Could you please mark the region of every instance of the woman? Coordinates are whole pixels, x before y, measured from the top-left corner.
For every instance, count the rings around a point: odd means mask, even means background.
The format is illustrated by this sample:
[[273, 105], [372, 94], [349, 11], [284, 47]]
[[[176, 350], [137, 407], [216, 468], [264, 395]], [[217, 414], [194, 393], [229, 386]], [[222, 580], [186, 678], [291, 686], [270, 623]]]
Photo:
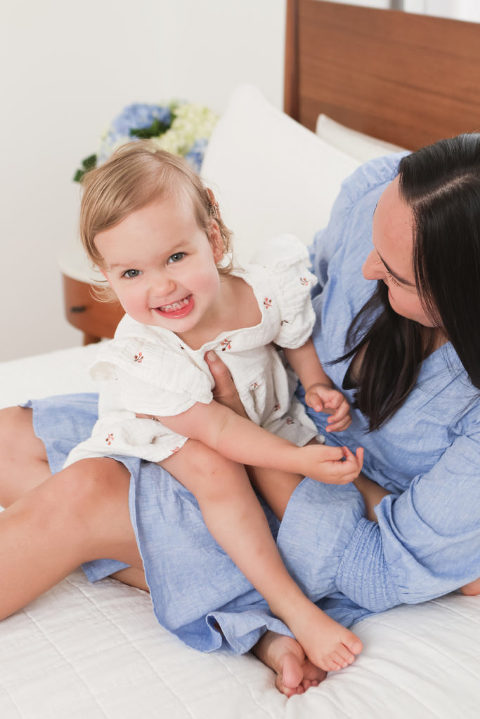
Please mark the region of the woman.
[[[352, 426], [338, 436], [338, 443], [365, 447], [365, 473], [354, 486], [332, 487], [305, 479], [295, 490], [281, 475], [273, 488], [259, 481], [259, 488], [282, 524], [270, 519], [287, 566], [311, 597], [315, 599], [316, 576], [331, 578], [331, 595], [321, 606], [346, 626], [371, 611], [381, 611], [397, 604], [421, 602], [471, 583], [480, 575], [480, 399], [480, 339], [475, 330], [480, 307], [480, 135], [469, 135], [439, 142], [401, 159], [390, 157], [367, 163], [345, 182], [325, 231], [316, 238], [311, 257], [320, 285], [314, 301], [318, 319], [314, 337], [320, 360], [354, 405]], [[113, 573], [124, 582], [145, 588], [144, 566], [157, 617], [187, 642], [193, 633], [206, 651], [226, 642], [239, 652], [256, 645], [256, 654], [278, 672], [277, 686], [288, 694], [300, 692], [322, 678], [292, 638], [265, 632], [287, 633], [205, 531], [192, 496], [155, 466], [140, 463], [131, 482], [126, 469], [121, 483], [113, 473], [114, 460], [105, 459], [102, 472], [91, 470], [87, 460], [49, 478], [44, 442], [33, 436], [31, 410], [14, 408], [1, 413], [0, 502], [11, 506], [0, 518], [0, 566], [13, 592], [0, 598], [0, 616], [7, 616], [62, 578], [82, 562], [108, 556], [123, 563], [94, 562], [85, 568], [92, 580]], [[33, 418], [35, 430], [45, 443], [52, 471], [59, 469], [68, 450], [88, 433], [96, 414], [95, 398], [76, 397], [35, 404]], [[217, 382], [217, 395], [233, 395], [218, 359], [210, 365]], [[327, 418], [311, 413], [321, 431]], [[189, 606], [179, 602], [188, 588]], [[148, 542], [154, 524], [157, 542]]]

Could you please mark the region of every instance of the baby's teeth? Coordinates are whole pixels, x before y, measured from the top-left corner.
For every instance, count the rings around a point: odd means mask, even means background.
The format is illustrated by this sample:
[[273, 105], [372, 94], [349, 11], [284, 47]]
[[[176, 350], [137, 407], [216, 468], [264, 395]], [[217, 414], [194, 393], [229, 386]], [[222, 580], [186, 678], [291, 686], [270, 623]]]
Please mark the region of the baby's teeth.
[[165, 305], [159, 308], [163, 311], [169, 311], [174, 309], [178, 309], [183, 306], [187, 304], [188, 304], [188, 298], [184, 298], [184, 299], [171, 304]]

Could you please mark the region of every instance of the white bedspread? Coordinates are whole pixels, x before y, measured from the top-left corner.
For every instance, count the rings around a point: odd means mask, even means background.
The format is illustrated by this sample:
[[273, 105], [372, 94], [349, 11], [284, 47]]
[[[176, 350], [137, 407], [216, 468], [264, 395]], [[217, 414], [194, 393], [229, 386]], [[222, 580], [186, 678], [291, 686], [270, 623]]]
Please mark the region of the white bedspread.
[[[160, 627], [153, 616], [148, 594], [108, 579], [91, 586], [78, 570], [54, 589], [0, 624], [0, 719], [133, 719], [137, 717], [175, 719], [366, 719], [474, 719], [480, 715], [480, 599], [455, 594], [417, 606], [403, 606], [362, 621], [354, 628], [364, 643], [364, 652], [350, 668], [330, 675], [320, 686], [288, 701], [274, 689], [272, 673], [251, 656], [235, 657], [223, 652], [204, 656], [186, 647]], [[91, 346], [0, 364], [0, 405], [5, 406], [33, 396], [93, 389], [85, 371], [96, 349]]]

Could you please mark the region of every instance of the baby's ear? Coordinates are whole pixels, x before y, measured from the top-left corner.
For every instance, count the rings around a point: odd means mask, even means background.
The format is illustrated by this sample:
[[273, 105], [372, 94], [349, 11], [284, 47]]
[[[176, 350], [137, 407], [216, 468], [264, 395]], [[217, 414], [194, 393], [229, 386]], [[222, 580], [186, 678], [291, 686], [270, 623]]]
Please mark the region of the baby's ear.
[[216, 264], [223, 258], [225, 250], [224, 245], [223, 238], [220, 229], [216, 220], [212, 219], [210, 221], [210, 227], [208, 236], [212, 249], [214, 260]]

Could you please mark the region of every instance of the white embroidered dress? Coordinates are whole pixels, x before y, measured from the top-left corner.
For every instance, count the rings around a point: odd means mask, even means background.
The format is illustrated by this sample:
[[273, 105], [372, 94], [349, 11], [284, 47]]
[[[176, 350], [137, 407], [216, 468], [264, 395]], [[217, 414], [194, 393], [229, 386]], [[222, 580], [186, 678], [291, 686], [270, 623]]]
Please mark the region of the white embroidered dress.
[[261, 311], [261, 322], [255, 326], [225, 332], [205, 344], [199, 349], [193, 350], [174, 333], [162, 328], [141, 324], [126, 315], [119, 324], [113, 340], [101, 346], [90, 373], [100, 384], [99, 417], [90, 437], [71, 451], [65, 466], [83, 458], [118, 455], [126, 455], [159, 462], [180, 449], [188, 439], [170, 430], [156, 420], [136, 417], [136, 413], [164, 416], [171, 416], [184, 412], [198, 402], [209, 404], [212, 400], [213, 379], [204, 358], [206, 351], [213, 350], [218, 354], [230, 370], [241, 399], [249, 418], [269, 431], [302, 446], [318, 434], [315, 425], [307, 416], [303, 406], [294, 396], [296, 377], [286, 369], [277, 347], [300, 348], [310, 337], [315, 319], [310, 299], [310, 289], [317, 279], [308, 271], [308, 254], [304, 246], [292, 235], [284, 235], [266, 244], [253, 263], [244, 269], [236, 269], [231, 273], [241, 278], [251, 286]]

